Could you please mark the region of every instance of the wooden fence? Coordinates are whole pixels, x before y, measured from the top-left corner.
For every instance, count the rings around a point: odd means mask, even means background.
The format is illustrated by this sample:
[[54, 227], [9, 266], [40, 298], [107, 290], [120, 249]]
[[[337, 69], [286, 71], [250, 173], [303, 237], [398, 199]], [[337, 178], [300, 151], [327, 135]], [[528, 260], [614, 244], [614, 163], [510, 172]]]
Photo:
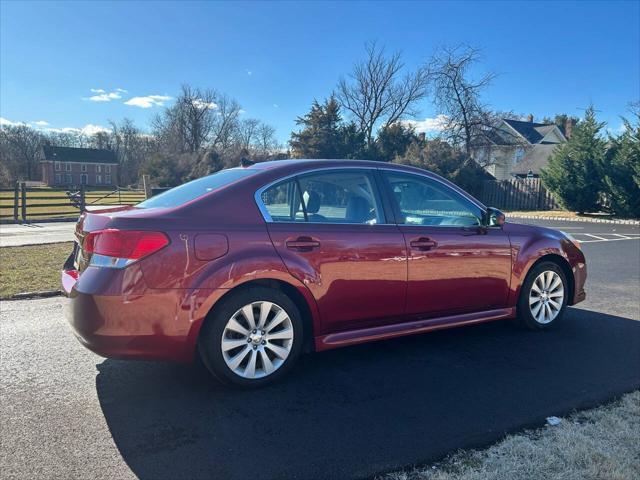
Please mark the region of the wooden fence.
[[507, 210], [549, 210], [561, 208], [550, 192], [544, 188], [539, 178], [514, 178], [512, 179], [500, 181], [490, 180], [483, 181], [482, 191], [479, 198], [485, 205]]
[[144, 190], [118, 188], [114, 190], [99, 190], [82, 188], [77, 191], [70, 191], [62, 189], [40, 188], [29, 188], [23, 183], [17, 183], [14, 189], [0, 189], [0, 222], [26, 222], [36, 220], [67, 218], [75, 218], [89, 206], [135, 205], [146, 198]]

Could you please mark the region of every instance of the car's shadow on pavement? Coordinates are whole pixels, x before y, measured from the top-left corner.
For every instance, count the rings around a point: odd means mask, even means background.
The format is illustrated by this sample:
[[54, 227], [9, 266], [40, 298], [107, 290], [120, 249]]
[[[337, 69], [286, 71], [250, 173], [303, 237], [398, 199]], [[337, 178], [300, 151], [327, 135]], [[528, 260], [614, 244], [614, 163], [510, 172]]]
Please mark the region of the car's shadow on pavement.
[[561, 415], [575, 408], [585, 408], [640, 387], [640, 322], [578, 309], [569, 309], [562, 323], [552, 331], [540, 333], [524, 331], [509, 322], [499, 322], [352, 347], [303, 357], [292, 373], [276, 385], [257, 390], [243, 391], [228, 389], [211, 380], [202, 369], [162, 363], [107, 360], [98, 365], [97, 393], [115, 444], [134, 473], [141, 479], [205, 478], [210, 479], [358, 478], [416, 463], [433, 460], [454, 449], [487, 444], [501, 438], [506, 432], [543, 424], [547, 415]]

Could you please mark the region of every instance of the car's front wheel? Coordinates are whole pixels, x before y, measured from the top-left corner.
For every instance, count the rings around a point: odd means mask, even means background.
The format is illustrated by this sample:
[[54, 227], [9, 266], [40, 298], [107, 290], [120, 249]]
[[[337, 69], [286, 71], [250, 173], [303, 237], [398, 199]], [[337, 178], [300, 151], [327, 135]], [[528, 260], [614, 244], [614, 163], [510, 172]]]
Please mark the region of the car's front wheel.
[[566, 308], [568, 291], [565, 274], [557, 264], [552, 262], [542, 262], [534, 267], [528, 274], [522, 287], [518, 304], [518, 317], [521, 323], [532, 330], [541, 330], [546, 329], [557, 323], [562, 317]]
[[301, 351], [303, 331], [299, 310], [289, 297], [277, 290], [263, 287], [253, 287], [233, 293], [214, 311], [212, 317], [207, 319], [199, 338], [199, 350], [205, 365], [216, 377], [225, 383], [243, 387], [255, 387], [264, 385], [277, 379], [286, 373], [293, 365]]

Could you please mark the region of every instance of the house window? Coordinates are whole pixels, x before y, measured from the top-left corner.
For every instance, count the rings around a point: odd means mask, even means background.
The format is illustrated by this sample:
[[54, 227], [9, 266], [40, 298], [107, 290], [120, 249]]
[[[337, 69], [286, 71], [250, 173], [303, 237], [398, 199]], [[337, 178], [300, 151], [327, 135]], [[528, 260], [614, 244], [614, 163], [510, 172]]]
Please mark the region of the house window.
[[55, 171], [61, 171], [61, 163], [59, 161], [55, 161], [57, 162], [54, 162], [55, 167]]
[[111, 165], [106, 165], [105, 168], [105, 173], [111, 173]]
[[80, 181], [82, 185], [87, 185], [88, 183], [88, 175], [86, 174], [81, 174], [80, 177]]
[[96, 165], [96, 172], [99, 173], [101, 172], [101, 165]]
[[87, 166], [86, 164], [82, 164], [81, 166], [81, 170], [82, 172], [86, 172], [87, 170]]
[[514, 164], [519, 162], [523, 159], [525, 152], [524, 148], [519, 147], [515, 149], [513, 160]]
[[55, 174], [55, 184], [61, 184], [62, 182], [62, 175], [60, 174]]
[[69, 184], [73, 184], [73, 175], [71, 174], [66, 174], [66, 183]]
[[96, 184], [101, 184], [102, 182], [102, 175], [96, 175]]
[[65, 166], [65, 170], [68, 171], [72, 171], [72, 165], [70, 163], [66, 163]]
[[107, 174], [106, 176], [105, 174], [105, 184], [110, 185], [111, 183], [111, 175]]

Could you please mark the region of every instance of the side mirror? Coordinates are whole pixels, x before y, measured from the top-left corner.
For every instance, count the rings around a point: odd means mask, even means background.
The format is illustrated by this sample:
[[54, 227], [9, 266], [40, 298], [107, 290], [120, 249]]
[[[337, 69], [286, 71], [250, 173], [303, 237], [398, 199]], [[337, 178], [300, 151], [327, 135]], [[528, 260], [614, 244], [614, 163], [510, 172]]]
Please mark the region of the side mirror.
[[488, 207], [486, 212], [485, 221], [485, 226], [490, 227], [499, 226], [501, 229], [505, 222], [505, 214], [499, 210], [492, 207]]

